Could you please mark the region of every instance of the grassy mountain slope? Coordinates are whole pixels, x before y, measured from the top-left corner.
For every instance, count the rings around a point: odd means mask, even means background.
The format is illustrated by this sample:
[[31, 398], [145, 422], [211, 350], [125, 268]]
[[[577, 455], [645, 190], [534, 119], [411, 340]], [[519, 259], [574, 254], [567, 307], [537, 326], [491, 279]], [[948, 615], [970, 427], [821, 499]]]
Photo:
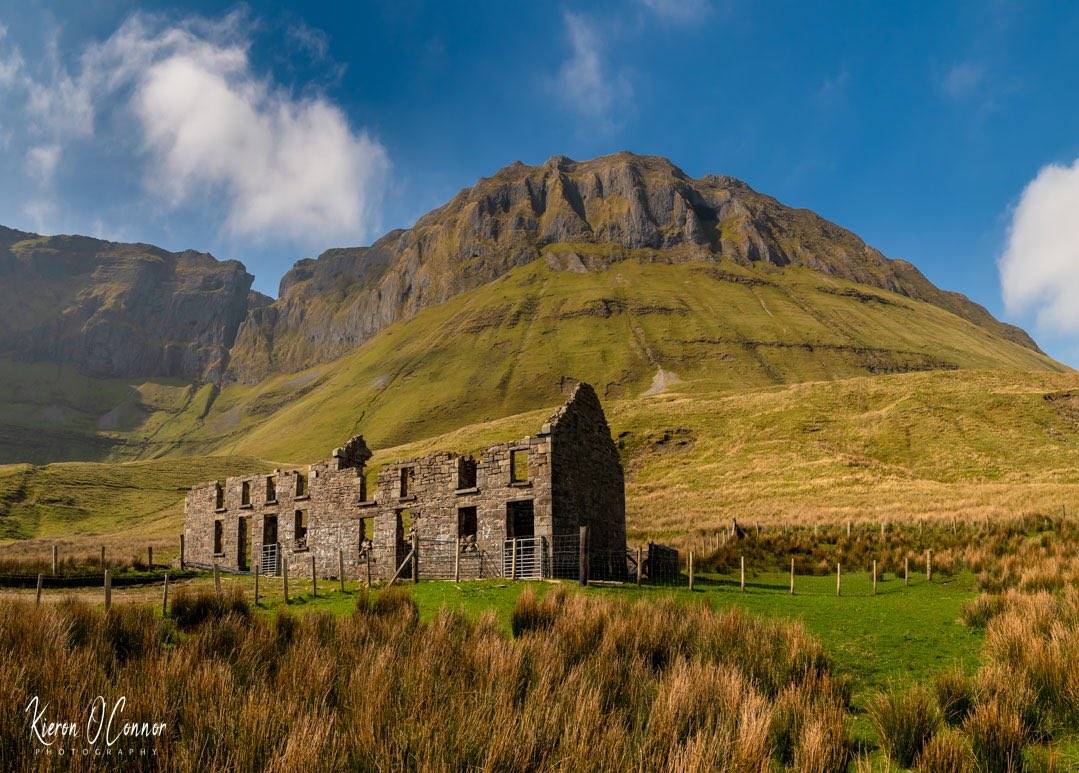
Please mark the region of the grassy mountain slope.
[[726, 261], [744, 266], [788, 266], [805, 268], [934, 304], [1007, 339], [1036, 350], [1036, 344], [1024, 331], [996, 320], [986, 310], [960, 294], [941, 291], [907, 261], [890, 259], [849, 231], [806, 209], [791, 208], [734, 178], [715, 174], [693, 179], [666, 158], [621, 152], [580, 162], [556, 155], [537, 167], [515, 162], [459, 192], [450, 201], [420, 218], [411, 228], [390, 232], [369, 247], [328, 250], [317, 259], [300, 261], [281, 280], [279, 296], [270, 306], [256, 308], [245, 319], [231, 353], [230, 378], [253, 384], [274, 373], [293, 372], [346, 354], [385, 327], [501, 277], [513, 269], [536, 260], [551, 245], [569, 245], [556, 253], [559, 263], [577, 270], [597, 270], [627, 259], [665, 263]]
[[[876, 521], [943, 517], [976, 518], [1059, 511], [1062, 505], [1079, 508], [1079, 373], [1027, 373], [992, 371], [935, 371], [765, 387], [733, 392], [702, 383], [682, 382], [665, 394], [612, 400], [605, 405], [627, 469], [628, 516], [631, 538], [669, 539], [683, 533], [725, 527], [732, 517], [751, 522]], [[121, 464], [65, 464], [0, 466], [0, 539], [28, 539], [8, 548], [24, 553], [59, 536], [86, 550], [102, 542], [135, 548], [150, 543], [174, 548], [181, 524], [184, 489], [195, 481], [274, 466], [251, 458], [195, 458]], [[436, 437], [376, 451], [372, 464], [448, 449], [471, 451], [533, 432], [552, 410], [547, 407], [493, 421], [468, 425]]]
[[57, 463], [41, 466], [24, 464], [0, 466], [0, 542], [14, 540], [20, 552], [33, 551], [36, 542], [42, 545], [56, 541], [96, 546], [102, 543], [124, 546], [159, 544], [174, 547], [182, 520], [183, 500], [188, 487], [203, 480], [269, 469], [266, 463], [243, 457], [200, 457], [174, 461], [157, 461], [120, 464], [104, 463]]
[[[684, 381], [690, 389], [735, 390], [778, 384], [848, 378], [861, 375], [944, 369], [994, 368], [1064, 372], [1069, 369], [1035, 351], [995, 335], [936, 306], [804, 269], [703, 262], [673, 265], [625, 260], [604, 270], [580, 273], [552, 269], [541, 259], [387, 329], [342, 359], [294, 374], [276, 376], [257, 385], [199, 386], [178, 382], [104, 382], [91, 389], [77, 375], [54, 366], [3, 368], [0, 383], [14, 397], [0, 411], [0, 431], [28, 448], [57, 443], [57, 425], [71, 437], [66, 446], [117, 458], [227, 452], [297, 462], [319, 458], [344, 438], [362, 432], [374, 448], [386, 447], [559, 402], [566, 381], [576, 378], [594, 383], [604, 400], [634, 397]], [[8, 460], [34, 460], [34, 454]]]
[[554, 272], [539, 261], [389, 328], [346, 357], [308, 372], [272, 380], [253, 391], [226, 387], [201, 425], [185, 437], [189, 441], [210, 431], [218, 449], [294, 461], [316, 458], [351, 433], [363, 432], [375, 449], [559, 402], [565, 379], [589, 380], [606, 400], [638, 396], [652, 389], [654, 380], [692, 382], [694, 388], [725, 390], [880, 373], [955, 368], [1065, 369], [1037, 352], [999, 338], [936, 307], [798, 269], [770, 270], [701, 264], [672, 266], [626, 262], [597, 273]]

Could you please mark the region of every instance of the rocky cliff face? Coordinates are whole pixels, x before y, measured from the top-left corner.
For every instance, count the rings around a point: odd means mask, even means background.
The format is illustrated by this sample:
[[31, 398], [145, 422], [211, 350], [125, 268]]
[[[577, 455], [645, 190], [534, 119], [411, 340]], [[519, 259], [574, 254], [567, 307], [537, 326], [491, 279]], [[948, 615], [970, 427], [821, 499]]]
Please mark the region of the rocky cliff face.
[[282, 279], [276, 301], [250, 291], [252, 279], [241, 264], [190, 251], [172, 253], [147, 245], [118, 244], [77, 236], [42, 237], [0, 226], [0, 355], [73, 364], [90, 374], [106, 376], [171, 376], [206, 382], [226, 379], [255, 383], [274, 373], [290, 372], [337, 357], [363, 343], [387, 325], [474, 287], [496, 280], [516, 266], [542, 258], [553, 270], [595, 271], [621, 260], [673, 263], [701, 260], [800, 266], [903, 294], [944, 308], [1004, 338], [1037, 351], [1037, 346], [1023, 330], [1000, 322], [964, 296], [939, 290], [908, 262], [889, 259], [850, 232], [806, 210], [789, 208], [729, 176], [691, 178], [665, 158], [620, 153], [580, 162], [557, 156], [536, 167], [515, 162], [419, 219], [412, 228], [390, 232], [369, 247], [334, 249], [296, 264]]
[[148, 245], [115, 243], [79, 236], [45, 237], [0, 227], [0, 354], [20, 359], [71, 364], [90, 374], [108, 377], [174, 377], [204, 382], [220, 380], [228, 366], [228, 355], [244, 317], [269, 304], [271, 300], [250, 290], [253, 278], [238, 261], [219, 261], [207, 254], [190, 251], [173, 253]]
[[553, 269], [587, 271], [624, 259], [671, 262], [726, 258], [745, 265], [757, 262], [805, 267], [896, 292], [940, 306], [1007, 339], [1037, 350], [1037, 346], [1023, 330], [997, 321], [984, 309], [961, 295], [940, 291], [908, 262], [889, 259], [850, 232], [806, 210], [789, 208], [731, 177], [713, 176], [692, 179], [666, 159], [622, 153], [581, 162], [557, 156], [536, 167], [516, 162], [456, 195], [451, 201], [421, 218], [412, 228], [389, 233], [369, 248], [332, 249], [315, 260], [300, 261], [282, 280], [278, 301], [251, 310], [242, 324], [232, 354], [229, 376], [252, 383], [273, 372], [294, 370], [336, 357], [366, 340], [383, 327], [470, 288], [492, 281], [516, 266], [543, 257]]

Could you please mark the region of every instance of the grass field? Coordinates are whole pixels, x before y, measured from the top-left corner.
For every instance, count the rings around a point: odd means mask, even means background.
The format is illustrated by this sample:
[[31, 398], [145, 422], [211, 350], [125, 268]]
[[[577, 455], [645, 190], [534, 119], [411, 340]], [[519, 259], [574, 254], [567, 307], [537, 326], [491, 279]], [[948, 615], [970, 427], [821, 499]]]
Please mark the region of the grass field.
[[[474, 620], [492, 612], [499, 627], [509, 634], [511, 613], [520, 594], [528, 588], [541, 595], [558, 586], [576, 592], [634, 600], [671, 598], [680, 603], [705, 603], [717, 608], [734, 605], [767, 617], [799, 619], [819, 638], [841, 673], [850, 678], [857, 699], [884, 687], [913, 684], [948, 666], [958, 665], [970, 671], [976, 666], [983, 636], [961, 624], [962, 606], [976, 596], [974, 580], [969, 574], [930, 582], [916, 576], [907, 588], [895, 576], [880, 581], [877, 596], [871, 596], [871, 579], [865, 572], [844, 575], [843, 595], [836, 598], [834, 577], [798, 576], [795, 596], [789, 595], [787, 574], [761, 573], [748, 580], [746, 593], [740, 592], [735, 576], [711, 574], [697, 578], [695, 589], [657, 586], [591, 586], [582, 590], [567, 584], [489, 580], [459, 583], [433, 581], [404, 586], [418, 605], [421, 619], [432, 620], [443, 607], [459, 610]], [[319, 580], [317, 597], [312, 597], [310, 579], [289, 578], [291, 611], [329, 611], [335, 614], [351, 614], [355, 606], [357, 583], [349, 581], [343, 594], [337, 580]], [[280, 579], [262, 577], [260, 610], [274, 615], [284, 607]], [[114, 604], [126, 601], [159, 602], [159, 587], [114, 589]], [[223, 590], [235, 585], [253, 599], [253, 578], [222, 575]], [[90, 601], [100, 602], [101, 589], [88, 589], [75, 594]], [[195, 588], [213, 586], [209, 576], [183, 583]], [[29, 598], [33, 591], [0, 591], [4, 597]], [[65, 591], [48, 591], [52, 601], [70, 594]]]
[[[736, 575], [707, 574], [697, 578], [696, 589], [628, 585], [579, 589], [572, 585], [494, 580], [461, 583], [431, 582], [403, 586], [417, 604], [421, 620], [433, 622], [443, 608], [457, 609], [475, 622], [492, 615], [498, 628], [509, 636], [511, 615], [518, 600], [528, 590], [541, 596], [558, 587], [595, 597], [656, 602], [669, 598], [680, 604], [704, 604], [717, 610], [734, 606], [765, 617], [799, 621], [820, 641], [833, 664], [832, 673], [848, 682], [851, 692], [851, 741], [863, 754], [863, 763], [882, 771], [896, 770], [879, 749], [879, 740], [865, 709], [880, 692], [930, 683], [936, 673], [955, 666], [972, 675], [981, 663], [984, 632], [961, 624], [963, 606], [976, 597], [974, 577], [968, 573], [928, 582], [921, 576], [912, 577], [909, 587], [897, 576], [883, 576], [874, 597], [868, 573], [845, 574], [842, 596], [836, 597], [834, 577], [797, 576], [795, 595], [791, 596], [786, 573], [762, 573], [749, 576], [746, 592], [740, 592]], [[350, 580], [342, 593], [336, 580], [319, 581], [318, 596], [312, 596], [310, 580], [290, 579], [290, 610], [297, 613], [330, 612], [336, 615], [351, 615], [357, 603], [357, 585]], [[260, 613], [271, 618], [284, 608], [280, 580], [263, 578]], [[160, 588], [115, 589], [114, 603], [132, 602], [159, 603]], [[240, 586], [251, 599], [252, 578], [222, 577], [226, 594], [231, 586]], [[182, 584], [193, 588], [213, 586], [209, 576]], [[1059, 746], [1065, 755], [1079, 752], [1066, 737]], [[5, 591], [0, 598], [30, 598], [30, 592]], [[78, 594], [89, 600], [100, 601], [99, 589]], [[70, 594], [50, 592], [51, 601]]]
[[[907, 523], [923, 519], [1003, 519], [1079, 506], [1079, 396], [1079, 376], [1072, 374], [936, 371], [762, 388], [734, 393], [687, 381], [660, 395], [607, 402], [605, 407], [627, 471], [627, 518], [631, 540], [669, 540], [729, 526], [730, 520], [776, 524], [827, 522]], [[0, 552], [46, 550], [55, 538], [77, 549], [96, 550], [101, 541], [122, 552], [143, 551], [148, 543], [170, 557], [180, 529], [184, 491], [198, 481], [273, 468], [275, 463], [248, 457], [170, 457], [143, 462], [0, 466]], [[371, 465], [446, 449], [468, 452], [534, 432], [553, 407], [460, 428], [443, 435], [377, 451]], [[329, 454], [329, 445], [305, 459], [312, 462]]]

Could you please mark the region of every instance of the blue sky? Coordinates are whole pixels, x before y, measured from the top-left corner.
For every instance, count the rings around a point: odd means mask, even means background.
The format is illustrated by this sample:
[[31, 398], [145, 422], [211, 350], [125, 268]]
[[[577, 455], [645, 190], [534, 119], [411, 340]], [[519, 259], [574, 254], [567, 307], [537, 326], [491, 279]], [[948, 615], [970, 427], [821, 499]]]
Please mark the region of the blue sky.
[[633, 0], [597, 3], [451, 3], [252, 4], [83, 2], [18, 4], [0, 1], [0, 223], [48, 233], [74, 232], [204, 251], [243, 261], [270, 295], [291, 263], [332, 246], [367, 243], [389, 228], [406, 225], [477, 179], [516, 159], [535, 164], [556, 153], [582, 159], [622, 149], [667, 156], [692, 175], [729, 173], [791, 205], [808, 207], [852, 230], [890, 256], [910, 259], [940, 286], [964, 292], [1001, 317], [1026, 326], [1051, 354], [1079, 365], [1079, 224], [1079, 108], [1079, 5], [996, 2], [937, 4]]

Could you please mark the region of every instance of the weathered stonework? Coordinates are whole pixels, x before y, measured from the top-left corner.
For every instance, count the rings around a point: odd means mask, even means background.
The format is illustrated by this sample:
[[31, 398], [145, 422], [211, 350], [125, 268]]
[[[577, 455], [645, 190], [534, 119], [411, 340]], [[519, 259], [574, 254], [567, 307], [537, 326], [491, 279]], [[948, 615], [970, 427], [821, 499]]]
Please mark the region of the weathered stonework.
[[[504, 545], [515, 537], [524, 548], [518, 555], [522, 574], [529, 565], [544, 577], [560, 573], [552, 557], [552, 548], [575, 559], [580, 526], [589, 526], [588, 555], [604, 577], [625, 575], [625, 512], [623, 471], [601, 405], [591, 385], [580, 383], [569, 400], [533, 436], [489, 447], [476, 459], [449, 452], [387, 464], [371, 477], [365, 468], [371, 454], [361, 437], [355, 437], [329, 459], [302, 470], [275, 470], [273, 474], [230, 478], [193, 486], [185, 502], [184, 530], [187, 562], [197, 566], [217, 565], [231, 571], [249, 571], [257, 559], [275, 573], [287, 561], [290, 576], [309, 576], [312, 556], [319, 576], [337, 576], [341, 550], [347, 577], [365, 577], [369, 565], [372, 577], [385, 579], [397, 572], [417, 542], [420, 578], [496, 576], [507, 573]], [[272, 557], [278, 544], [280, 561]]]

